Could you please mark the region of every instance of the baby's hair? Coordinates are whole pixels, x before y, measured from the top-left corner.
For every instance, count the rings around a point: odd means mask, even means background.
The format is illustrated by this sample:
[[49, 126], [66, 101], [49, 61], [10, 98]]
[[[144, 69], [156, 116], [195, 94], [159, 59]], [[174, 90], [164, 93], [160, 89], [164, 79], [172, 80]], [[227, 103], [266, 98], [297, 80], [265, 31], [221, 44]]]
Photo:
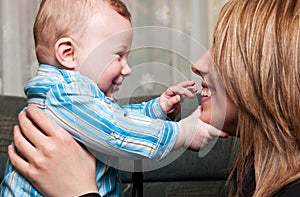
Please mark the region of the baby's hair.
[[33, 29], [35, 45], [36, 49], [36, 55], [39, 63], [47, 63], [47, 59], [53, 56], [54, 58], [53, 48], [57, 40], [63, 37], [69, 37], [75, 40], [80, 44], [80, 40], [82, 40], [84, 34], [87, 26], [87, 22], [94, 16], [99, 13], [101, 13], [101, 9], [105, 6], [109, 5], [119, 14], [131, 22], [131, 15], [126, 6], [121, 0], [41, 0], [40, 6], [34, 25]]
[[121, 1], [119, 0], [105, 0], [109, 2], [109, 3], [114, 9], [116, 11], [121, 15], [127, 19], [127, 20], [131, 21], [131, 15], [125, 4]]

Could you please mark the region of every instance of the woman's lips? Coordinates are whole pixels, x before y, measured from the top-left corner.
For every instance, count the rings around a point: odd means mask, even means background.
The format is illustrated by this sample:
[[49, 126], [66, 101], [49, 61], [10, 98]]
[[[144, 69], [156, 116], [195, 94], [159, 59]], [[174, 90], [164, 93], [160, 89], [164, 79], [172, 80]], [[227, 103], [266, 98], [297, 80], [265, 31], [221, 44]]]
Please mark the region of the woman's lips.
[[210, 90], [208, 89], [202, 89], [201, 94], [202, 98], [201, 99], [201, 104], [203, 104], [209, 100], [210, 100], [212, 94]]
[[212, 89], [210, 88], [209, 87], [207, 83], [203, 81], [202, 84], [202, 89], [201, 94], [202, 98], [201, 100], [202, 104], [206, 102], [211, 98], [212, 94]]

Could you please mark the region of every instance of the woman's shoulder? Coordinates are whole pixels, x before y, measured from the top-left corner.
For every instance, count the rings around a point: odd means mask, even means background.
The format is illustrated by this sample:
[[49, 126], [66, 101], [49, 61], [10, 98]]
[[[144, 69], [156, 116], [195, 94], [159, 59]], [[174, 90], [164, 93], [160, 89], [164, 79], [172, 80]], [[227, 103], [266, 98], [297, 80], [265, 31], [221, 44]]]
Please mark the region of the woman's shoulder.
[[293, 182], [288, 184], [281, 189], [274, 197], [300, 197], [300, 179], [297, 180]]

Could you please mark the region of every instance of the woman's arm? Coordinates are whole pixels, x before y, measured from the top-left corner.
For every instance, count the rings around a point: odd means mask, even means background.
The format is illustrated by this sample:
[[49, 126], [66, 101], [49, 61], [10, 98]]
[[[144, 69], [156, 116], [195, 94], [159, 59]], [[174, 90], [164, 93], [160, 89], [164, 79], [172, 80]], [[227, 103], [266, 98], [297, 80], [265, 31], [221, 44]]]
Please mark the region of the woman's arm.
[[[15, 145], [10, 145], [8, 153], [10, 159], [15, 168], [25, 176], [36, 188], [40, 192], [46, 196], [78, 196], [89, 193], [97, 192], [97, 189], [95, 179], [95, 158], [92, 156], [75, 141], [70, 134], [59, 126], [41, 110], [35, 107], [31, 106], [27, 108], [26, 113], [21, 113], [19, 116], [19, 126], [14, 126], [14, 139]], [[21, 153], [22, 157], [17, 154], [16, 149]]]

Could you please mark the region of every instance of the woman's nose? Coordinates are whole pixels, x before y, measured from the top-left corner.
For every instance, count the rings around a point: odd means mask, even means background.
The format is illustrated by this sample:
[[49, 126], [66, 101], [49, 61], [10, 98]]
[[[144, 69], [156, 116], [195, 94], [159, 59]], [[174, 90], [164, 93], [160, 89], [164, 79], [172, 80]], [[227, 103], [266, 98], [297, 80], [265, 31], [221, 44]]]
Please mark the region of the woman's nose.
[[213, 64], [213, 61], [210, 55], [210, 51], [208, 51], [200, 57], [192, 66], [192, 71], [196, 74], [200, 76], [203, 76], [209, 73], [209, 70]]
[[197, 65], [193, 64], [192, 63], [192, 68], [191, 68], [194, 73], [200, 76], [202, 76], [201, 72], [198, 67]]

